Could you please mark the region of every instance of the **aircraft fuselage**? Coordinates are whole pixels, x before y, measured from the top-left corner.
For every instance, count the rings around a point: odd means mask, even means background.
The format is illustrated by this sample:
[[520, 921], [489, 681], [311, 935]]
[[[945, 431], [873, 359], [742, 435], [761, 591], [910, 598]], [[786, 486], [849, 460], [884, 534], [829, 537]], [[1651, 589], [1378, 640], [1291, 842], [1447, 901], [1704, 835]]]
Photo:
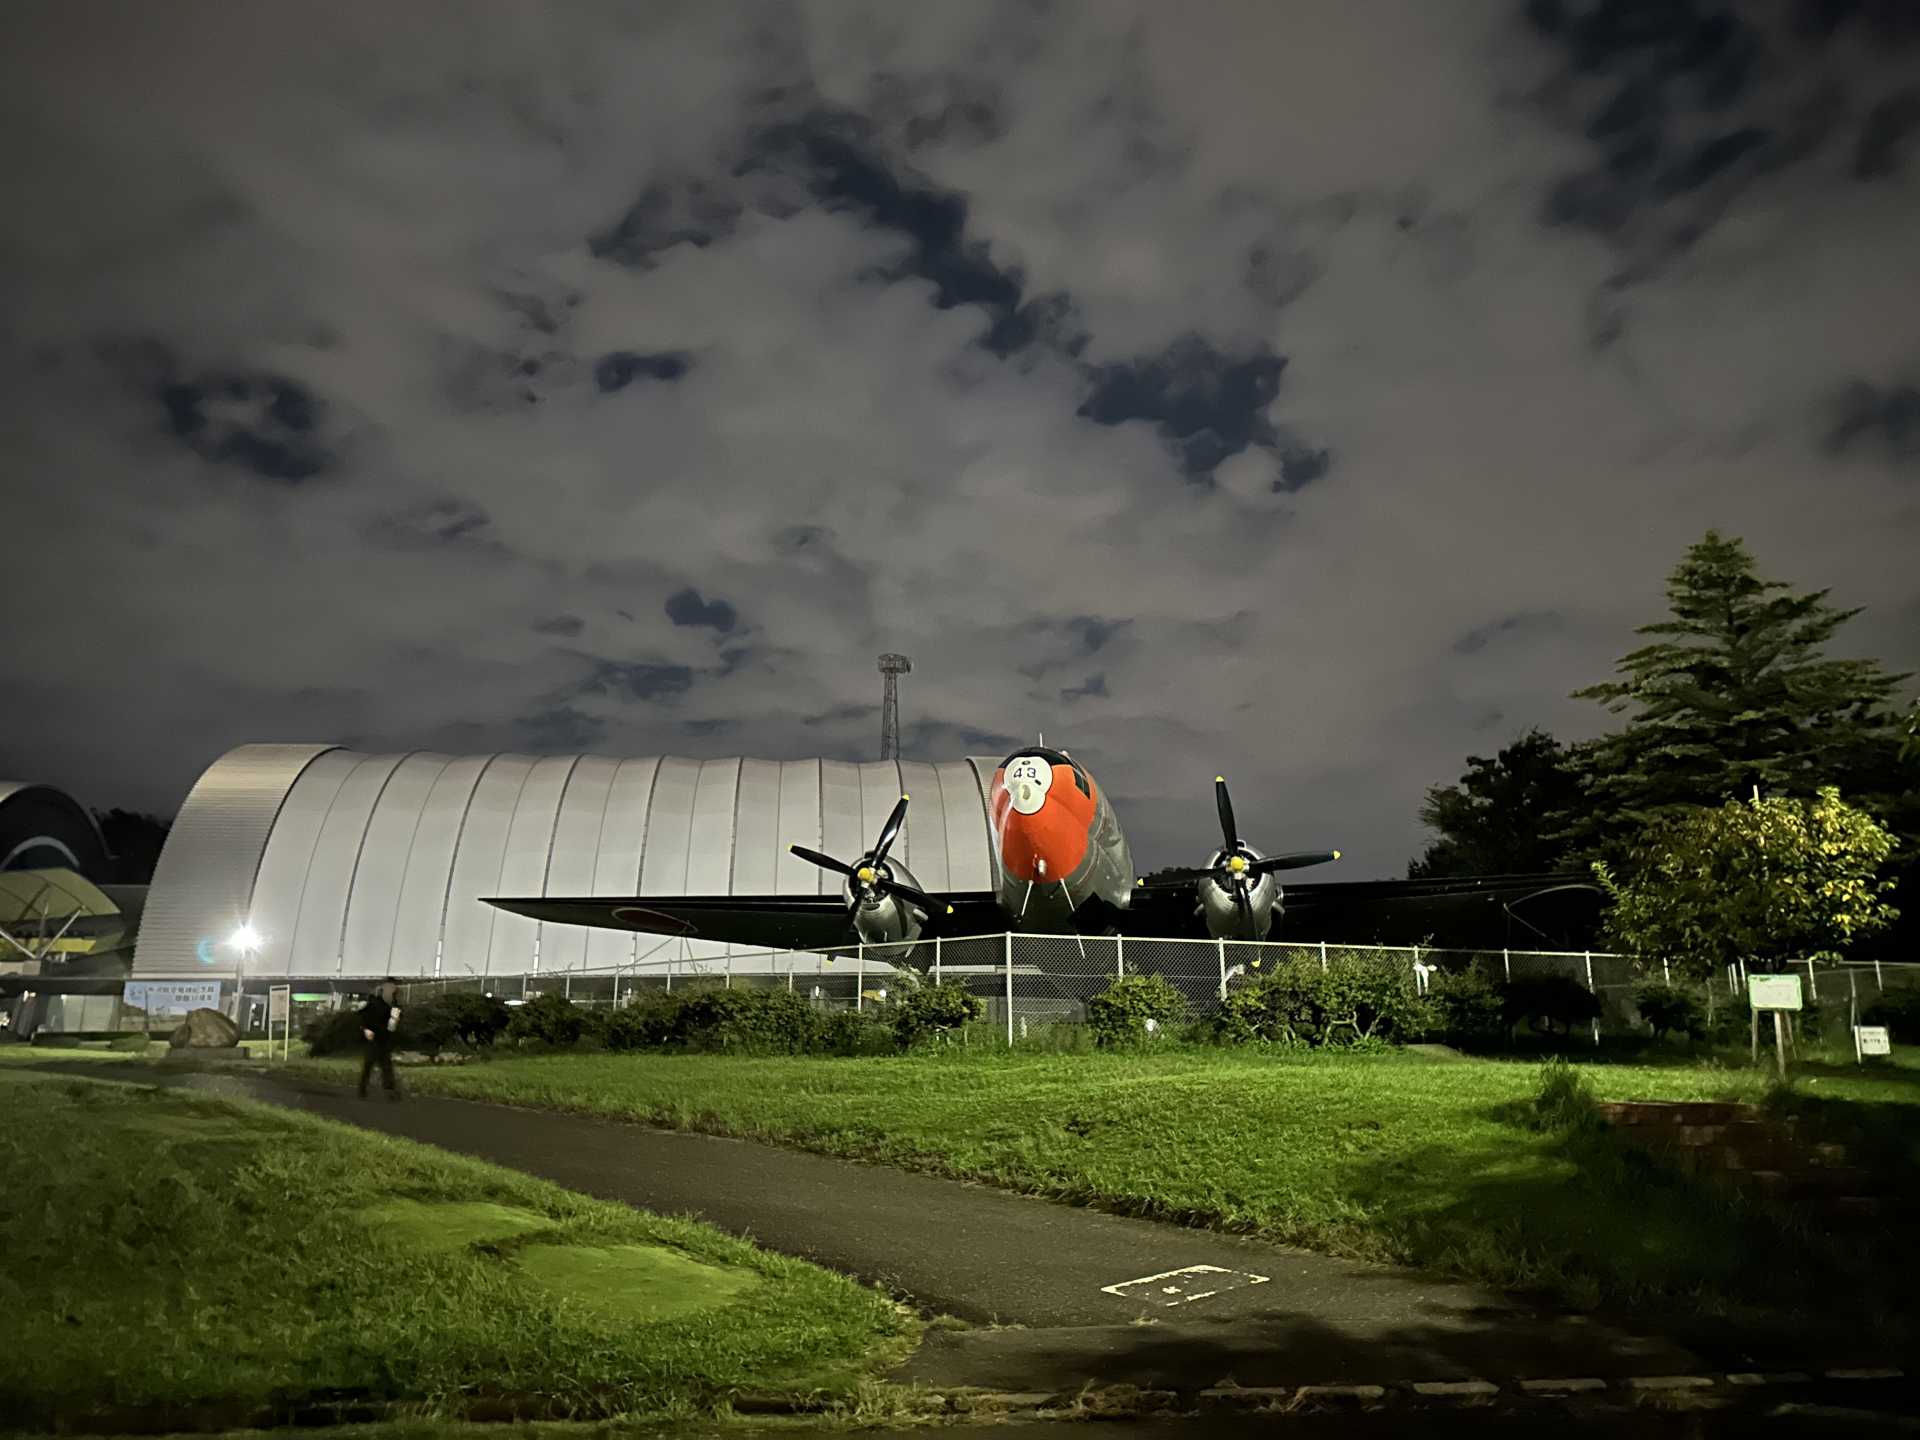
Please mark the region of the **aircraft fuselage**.
[[996, 894], [1010, 929], [1033, 932], [1096, 932], [1104, 928], [1103, 915], [1109, 909], [1126, 909], [1135, 880], [1129, 849], [1110, 800], [1088, 771], [1064, 753], [1035, 746], [1010, 755], [995, 771], [987, 799], [994, 844]]

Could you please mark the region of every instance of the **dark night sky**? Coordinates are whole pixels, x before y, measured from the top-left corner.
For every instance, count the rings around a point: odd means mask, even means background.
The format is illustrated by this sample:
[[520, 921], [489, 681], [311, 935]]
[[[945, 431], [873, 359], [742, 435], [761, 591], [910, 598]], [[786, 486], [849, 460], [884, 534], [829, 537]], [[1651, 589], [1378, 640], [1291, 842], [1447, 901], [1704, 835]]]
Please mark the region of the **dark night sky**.
[[241, 740], [312, 739], [376, 748], [873, 757], [882, 649], [915, 657], [903, 704], [911, 758], [995, 752], [1039, 730], [1089, 764], [1117, 797], [1141, 866], [1199, 862], [1212, 837], [1211, 777], [1228, 773], [1249, 840], [1270, 849], [1342, 844], [1341, 879], [1398, 873], [1418, 846], [1420, 793], [1537, 722], [1570, 739], [1607, 721], [1568, 690], [1607, 677], [1685, 546], [1711, 524], [1745, 537], [1769, 572], [1864, 607], [1846, 648], [1920, 669], [1920, 8], [1909, 3], [1613, 4], [1446, 0], [755, 5], [80, 3], [11, 4], [0, 86], [7, 221], [0, 239], [0, 441], [7, 550], [0, 774], [64, 784], [90, 804], [172, 809], [203, 766]]

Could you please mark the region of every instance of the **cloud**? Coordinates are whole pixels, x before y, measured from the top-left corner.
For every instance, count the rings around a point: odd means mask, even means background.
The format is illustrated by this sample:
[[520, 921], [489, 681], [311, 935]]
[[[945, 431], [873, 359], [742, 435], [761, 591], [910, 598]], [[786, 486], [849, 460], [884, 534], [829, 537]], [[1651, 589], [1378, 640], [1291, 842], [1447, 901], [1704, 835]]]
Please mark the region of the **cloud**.
[[[16, 546], [5, 569], [13, 667], [35, 694], [7, 759], [98, 804], [170, 809], [218, 751], [241, 740], [348, 740], [368, 747], [872, 757], [879, 746], [877, 653], [911, 654], [901, 713], [910, 758], [1003, 753], [1044, 729], [1115, 795], [1141, 863], [1190, 862], [1212, 842], [1210, 781], [1229, 772], [1250, 838], [1267, 849], [1341, 844], [1350, 876], [1395, 873], [1419, 846], [1418, 799], [1511, 727], [1593, 734], [1607, 717], [1565, 693], [1602, 677], [1661, 609], [1664, 572], [1709, 524], [1745, 537], [1768, 571], [1866, 608], [1847, 645], [1914, 669], [1916, 512], [1903, 395], [1920, 369], [1911, 329], [1888, 323], [1911, 263], [1914, 183], [1900, 43], [1832, 9], [1826, 38], [1752, 20], [1635, 43], [1623, 9], [1568, 4], [1551, 32], [1506, 0], [1465, 3], [901, 7], [848, 1], [741, 9], [583, 4], [539, 18], [510, 7], [333, 5], [292, 20], [277, 8], [26, 7], [0, 60], [0, 118], [36, 142], [8, 152], [10, 215], [0, 243], [0, 417]], [[1549, 224], [1550, 197], [1573, 176], [1585, 187], [1570, 218]]]
[[705, 602], [698, 591], [690, 587], [671, 595], [665, 603], [665, 613], [674, 625], [685, 627], [708, 627], [724, 633], [735, 629], [737, 622], [737, 616], [733, 606], [720, 599]]

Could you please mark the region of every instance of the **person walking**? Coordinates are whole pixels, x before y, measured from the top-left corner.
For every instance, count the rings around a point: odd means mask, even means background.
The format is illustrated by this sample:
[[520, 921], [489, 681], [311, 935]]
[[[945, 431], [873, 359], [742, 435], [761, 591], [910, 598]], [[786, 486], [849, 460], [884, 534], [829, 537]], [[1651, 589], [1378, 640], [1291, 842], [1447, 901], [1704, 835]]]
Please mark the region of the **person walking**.
[[366, 1043], [359, 1083], [359, 1097], [366, 1100], [368, 1094], [368, 1083], [375, 1063], [381, 1068], [383, 1086], [389, 1101], [398, 1101], [401, 1097], [396, 1081], [393, 1063], [393, 1046], [401, 1009], [397, 1006], [398, 984], [390, 975], [378, 987], [358, 1013]]

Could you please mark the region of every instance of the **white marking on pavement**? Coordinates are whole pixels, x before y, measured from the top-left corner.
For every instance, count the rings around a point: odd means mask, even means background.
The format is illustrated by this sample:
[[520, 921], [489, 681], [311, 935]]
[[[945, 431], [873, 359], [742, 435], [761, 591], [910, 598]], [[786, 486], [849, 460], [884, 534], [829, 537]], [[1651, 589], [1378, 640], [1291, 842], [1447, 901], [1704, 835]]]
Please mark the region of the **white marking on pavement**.
[[[1123, 1298], [1141, 1299], [1151, 1297], [1160, 1305], [1170, 1307], [1192, 1303], [1231, 1290], [1268, 1282], [1270, 1277], [1202, 1264], [1100, 1287], [1101, 1291]], [[1193, 1283], [1207, 1283], [1211, 1288], [1196, 1291], [1189, 1288]]]

